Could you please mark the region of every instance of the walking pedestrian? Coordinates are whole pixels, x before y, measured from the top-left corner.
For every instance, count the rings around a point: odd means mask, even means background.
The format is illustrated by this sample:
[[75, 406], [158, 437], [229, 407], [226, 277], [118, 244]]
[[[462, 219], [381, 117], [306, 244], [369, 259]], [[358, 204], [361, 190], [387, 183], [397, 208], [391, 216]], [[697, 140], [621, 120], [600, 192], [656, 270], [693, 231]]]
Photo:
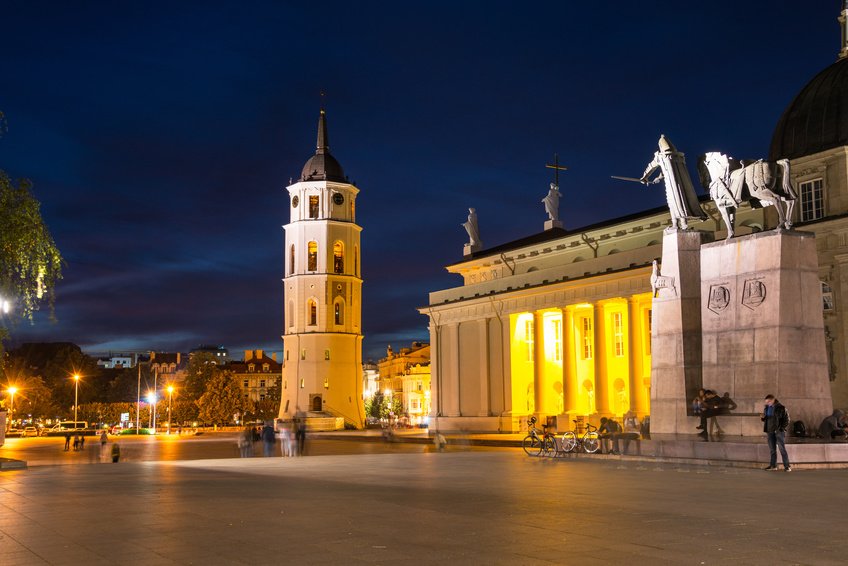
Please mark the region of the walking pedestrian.
[[251, 456], [253, 451], [252, 442], [252, 429], [248, 425], [240, 434], [237, 443], [240, 450], [240, 454], [243, 459]]
[[103, 463], [107, 461], [108, 442], [108, 438], [106, 430], [102, 430], [100, 436], [100, 459]]
[[70, 432], [66, 432], [64, 436], [65, 440], [64, 451], [69, 451], [70, 447], [71, 440], [71, 436], [72, 436]]
[[266, 421], [261, 431], [261, 435], [263, 443], [263, 451], [264, 457], [272, 457], [276, 443], [276, 439], [273, 427], [271, 421]]
[[82, 451], [84, 449], [85, 441], [85, 436], [83, 432], [80, 436], [79, 449]]
[[78, 451], [79, 449], [80, 438], [78, 434], [75, 434], [73, 440], [73, 451]]
[[792, 471], [785, 445], [785, 433], [789, 423], [789, 415], [787, 409], [772, 395], [770, 394], [765, 397], [765, 404], [761, 418], [764, 424], [764, 432], [767, 434], [770, 451], [770, 464], [764, 470], [777, 470], [777, 451], [779, 448], [781, 455], [784, 469], [787, 473]]
[[120, 458], [120, 446], [117, 441], [112, 444], [111, 455], [112, 459], [112, 463], [118, 463]]
[[305, 447], [306, 431], [306, 422], [304, 417], [298, 417], [296, 427], [297, 456], [303, 456]]

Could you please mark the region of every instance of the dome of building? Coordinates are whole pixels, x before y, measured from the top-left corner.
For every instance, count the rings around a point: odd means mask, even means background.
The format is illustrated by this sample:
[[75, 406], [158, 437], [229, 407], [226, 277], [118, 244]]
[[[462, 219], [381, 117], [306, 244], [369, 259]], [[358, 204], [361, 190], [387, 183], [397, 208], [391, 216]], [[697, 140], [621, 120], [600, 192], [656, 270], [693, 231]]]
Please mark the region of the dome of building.
[[770, 160], [785, 158], [791, 159], [812, 154], [848, 144], [848, 58], [842, 58], [817, 74], [798, 94], [784, 112], [779, 121], [772, 137], [769, 155]]
[[329, 153], [329, 148], [325, 112], [322, 108], [319, 118], [317, 141], [315, 154], [307, 161], [302, 170], [300, 181], [331, 181], [346, 182], [343, 169], [339, 162]]

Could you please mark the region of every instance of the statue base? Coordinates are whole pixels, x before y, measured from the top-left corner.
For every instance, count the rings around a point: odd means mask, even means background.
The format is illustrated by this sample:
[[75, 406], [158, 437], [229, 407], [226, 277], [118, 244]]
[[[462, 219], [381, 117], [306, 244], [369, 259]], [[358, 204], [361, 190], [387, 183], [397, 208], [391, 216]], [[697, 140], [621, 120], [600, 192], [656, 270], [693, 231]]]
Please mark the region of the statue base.
[[[737, 413], [761, 413], [765, 394], [773, 394], [787, 407], [792, 421], [801, 420], [813, 431], [833, 410], [829, 378], [815, 237], [813, 233], [790, 231], [769, 231], [704, 245], [701, 252], [701, 306], [703, 345], [703, 386], [722, 395], [727, 391], [738, 406]], [[762, 425], [758, 419], [745, 419], [744, 435], [762, 433]]]
[[469, 256], [481, 250], [483, 248], [478, 244], [464, 244], [463, 251], [463, 256]]
[[547, 220], [544, 224], [544, 229], [545, 231], [550, 230], [554, 228], [563, 228], [564, 226], [561, 220]]

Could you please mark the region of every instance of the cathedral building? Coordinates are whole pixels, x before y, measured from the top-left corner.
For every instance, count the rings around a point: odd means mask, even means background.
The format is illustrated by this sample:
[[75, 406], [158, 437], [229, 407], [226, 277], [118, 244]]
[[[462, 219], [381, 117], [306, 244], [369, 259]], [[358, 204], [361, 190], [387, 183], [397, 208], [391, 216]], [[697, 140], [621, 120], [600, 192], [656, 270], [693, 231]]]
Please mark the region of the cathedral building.
[[285, 226], [284, 341], [280, 419], [290, 419], [297, 415], [305, 415], [316, 422], [343, 421], [345, 425], [361, 428], [364, 420], [362, 397], [362, 346], [361, 313], [362, 281], [360, 274], [360, 228], [355, 221], [355, 204], [359, 189], [348, 181], [339, 162], [330, 154], [325, 111], [320, 112], [315, 154], [307, 161], [297, 182], [287, 187], [290, 199], [290, 222]]
[[[642, 417], [650, 414], [652, 293], [651, 288], [652, 262], [662, 257], [662, 232], [672, 221], [665, 207], [576, 229], [565, 229], [548, 222], [542, 232], [488, 249], [467, 249], [463, 260], [446, 267], [463, 280], [460, 286], [430, 293], [428, 304], [419, 311], [429, 317], [431, 350], [431, 428], [512, 431], [524, 428], [527, 416], [558, 417], [557, 427], [567, 430], [578, 417], [597, 421], [603, 415], [621, 416], [630, 409]], [[848, 32], [848, 9], [839, 18], [844, 42], [837, 61], [816, 75], [788, 106], [773, 132], [769, 160], [790, 159], [792, 182], [798, 195], [793, 215], [796, 228], [816, 234], [832, 395], [835, 407], [848, 408], [848, 237]], [[738, 212], [736, 237], [776, 227], [777, 217], [771, 209], [752, 209], [745, 205]], [[708, 219], [689, 223], [691, 227], [722, 239], [727, 235], [715, 205], [705, 195], [700, 203]], [[697, 156], [689, 156], [691, 170]]]

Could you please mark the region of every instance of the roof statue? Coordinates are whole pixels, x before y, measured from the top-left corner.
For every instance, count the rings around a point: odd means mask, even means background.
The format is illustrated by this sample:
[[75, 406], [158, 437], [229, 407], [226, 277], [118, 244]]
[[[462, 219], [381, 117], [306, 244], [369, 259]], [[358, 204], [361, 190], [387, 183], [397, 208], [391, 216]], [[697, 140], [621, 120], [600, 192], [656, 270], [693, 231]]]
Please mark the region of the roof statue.
[[554, 183], [551, 182], [549, 192], [541, 201], [544, 205], [549, 220], [555, 223], [559, 223], [559, 203], [561, 195], [558, 186]]
[[462, 223], [469, 237], [469, 242], [464, 247], [464, 255], [468, 255], [482, 248], [482, 242], [480, 238], [476, 210], [473, 208], [469, 208], [469, 214], [466, 222]]
[[[706, 220], [706, 216], [701, 208], [685, 163], [685, 155], [677, 150], [665, 136], [661, 135], [658, 144], [659, 148], [653, 159], [648, 165], [639, 181], [645, 184], [653, 184], [662, 179], [665, 184], [666, 196], [672, 222], [669, 231], [679, 230], [688, 230], [688, 219]], [[658, 170], [662, 173], [652, 180], [651, 176]]]
[[755, 208], [774, 206], [778, 214], [777, 230], [792, 228], [792, 214], [797, 196], [791, 183], [790, 172], [790, 164], [788, 159], [780, 159], [775, 162], [760, 160], [749, 162], [741, 162], [719, 152], [708, 152], [698, 158], [698, 168], [701, 184], [707, 190], [718, 208], [727, 227], [727, 240], [735, 235], [735, 214], [739, 203], [745, 201]]

